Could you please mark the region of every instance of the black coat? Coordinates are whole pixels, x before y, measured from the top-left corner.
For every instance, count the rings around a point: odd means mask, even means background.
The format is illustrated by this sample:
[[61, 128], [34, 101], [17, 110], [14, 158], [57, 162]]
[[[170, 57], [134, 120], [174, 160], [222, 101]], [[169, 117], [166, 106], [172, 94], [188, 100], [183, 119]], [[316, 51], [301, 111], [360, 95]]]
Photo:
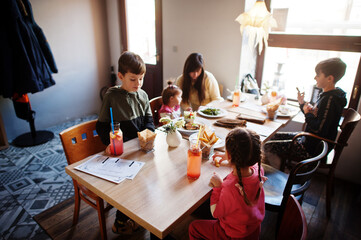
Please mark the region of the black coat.
[[42, 30], [35, 22], [29, 0], [2, 0], [0, 4], [0, 55], [0, 94], [8, 98], [12, 97], [14, 93], [22, 94], [29, 93], [35, 93], [43, 90], [55, 84], [51, 74], [58, 72], [52, 53]]

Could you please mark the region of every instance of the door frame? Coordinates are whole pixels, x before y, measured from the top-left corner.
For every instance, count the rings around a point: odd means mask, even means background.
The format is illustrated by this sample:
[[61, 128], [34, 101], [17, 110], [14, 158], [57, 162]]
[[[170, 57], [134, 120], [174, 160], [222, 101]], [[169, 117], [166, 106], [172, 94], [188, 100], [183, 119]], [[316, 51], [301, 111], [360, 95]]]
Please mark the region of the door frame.
[[[156, 65], [146, 64], [146, 68], [150, 70], [151, 69], [155, 69], [156, 73], [155, 75], [157, 79], [156, 83], [152, 84], [154, 85], [153, 91], [147, 94], [154, 97], [156, 96], [160, 96], [162, 92], [163, 88], [163, 54], [162, 31], [162, 0], [155, 0], [155, 17], [156, 39], [156, 47], [157, 51], [156, 56]], [[128, 51], [128, 33], [126, 17], [126, 0], [118, 0], [118, 7], [120, 27], [120, 31], [121, 37], [120, 35], [122, 51]], [[161, 82], [161, 87], [156, 86]], [[145, 75], [145, 80], [146, 82], [147, 75]]]

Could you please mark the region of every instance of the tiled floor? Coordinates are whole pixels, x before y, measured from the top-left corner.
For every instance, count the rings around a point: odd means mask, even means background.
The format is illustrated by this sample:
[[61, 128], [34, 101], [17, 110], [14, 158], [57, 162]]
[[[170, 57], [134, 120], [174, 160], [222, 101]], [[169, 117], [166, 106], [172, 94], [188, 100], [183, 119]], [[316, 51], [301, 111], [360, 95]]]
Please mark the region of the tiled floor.
[[46, 233], [41, 228], [33, 219], [32, 217], [45, 210], [72, 196], [74, 192], [71, 178], [66, 174], [64, 168], [67, 164], [59, 136], [61, 131], [82, 122], [97, 118], [96, 114], [87, 117], [64, 123], [47, 129], [54, 133], [54, 137], [51, 141], [37, 146], [20, 148], [11, 145], [8, 149], [0, 150], [0, 227], [1, 239], [50, 239]]

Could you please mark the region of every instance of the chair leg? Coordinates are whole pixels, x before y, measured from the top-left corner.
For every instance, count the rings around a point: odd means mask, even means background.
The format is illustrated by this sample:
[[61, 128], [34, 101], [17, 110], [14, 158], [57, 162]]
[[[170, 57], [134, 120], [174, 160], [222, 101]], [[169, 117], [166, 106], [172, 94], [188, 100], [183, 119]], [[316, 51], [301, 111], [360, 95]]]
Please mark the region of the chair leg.
[[76, 225], [78, 221], [80, 208], [80, 199], [81, 201], [79, 194], [79, 190], [76, 184], [74, 182], [74, 191], [75, 189], [74, 200], [75, 200], [74, 205], [73, 221], [73, 225]]
[[107, 239], [106, 225], [105, 218], [104, 203], [103, 199], [99, 198], [96, 202], [97, 206], [98, 216], [100, 226], [101, 236], [102, 239], [105, 240]]
[[331, 214], [331, 200], [333, 193], [333, 176], [330, 172], [327, 180], [326, 193], [326, 214], [327, 218], [330, 218]]

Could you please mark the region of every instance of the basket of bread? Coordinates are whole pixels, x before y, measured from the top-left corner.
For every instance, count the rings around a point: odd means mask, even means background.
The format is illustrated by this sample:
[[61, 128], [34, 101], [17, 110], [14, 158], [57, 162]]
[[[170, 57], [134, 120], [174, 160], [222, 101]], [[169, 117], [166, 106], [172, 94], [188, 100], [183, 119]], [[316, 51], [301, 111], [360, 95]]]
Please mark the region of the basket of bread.
[[281, 104], [282, 99], [279, 99], [275, 101], [268, 104], [267, 103], [266, 109], [267, 113], [267, 117], [271, 120], [275, 119], [276, 118], [278, 109]]
[[154, 141], [157, 134], [152, 131], [148, 129], [146, 129], [138, 133], [138, 137], [141, 149], [146, 150], [144, 151], [149, 151], [153, 150], [154, 146]]

